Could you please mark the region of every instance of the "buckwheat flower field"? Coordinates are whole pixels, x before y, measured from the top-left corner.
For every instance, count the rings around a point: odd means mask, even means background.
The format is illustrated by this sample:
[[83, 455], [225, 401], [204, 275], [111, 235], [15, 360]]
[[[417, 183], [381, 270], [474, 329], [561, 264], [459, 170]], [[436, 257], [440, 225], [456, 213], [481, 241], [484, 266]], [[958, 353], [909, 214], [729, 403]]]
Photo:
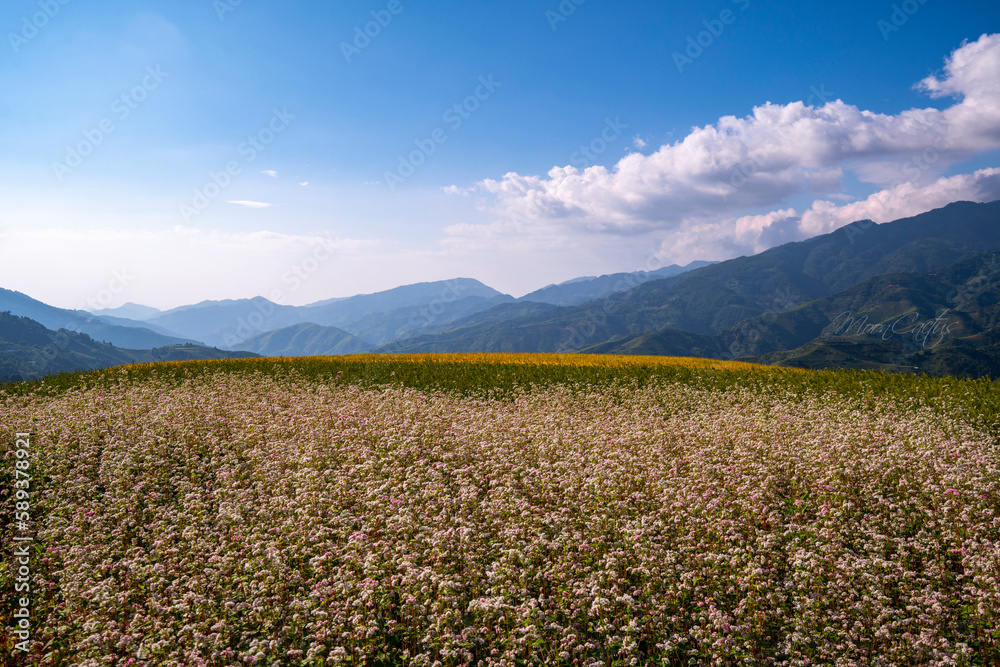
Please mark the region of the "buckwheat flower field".
[[[3, 659], [33, 665], [428, 665], [999, 665], [1000, 661], [1000, 461], [995, 431], [971, 395], [997, 391], [990, 383], [963, 383], [902, 378], [891, 391], [863, 391], [877, 377], [828, 373], [814, 386], [807, 371], [784, 375], [708, 366], [677, 371], [652, 365], [642, 378], [624, 361], [595, 362], [595, 379], [546, 380], [542, 360], [496, 359], [470, 366], [470, 378], [521, 372], [525, 381], [479, 390], [406, 380], [423, 361], [325, 362], [322, 373], [288, 362], [233, 368], [223, 363], [152, 366], [88, 374], [59, 387], [40, 385], [0, 394], [0, 422], [5, 444], [19, 431], [31, 430], [33, 483], [32, 652], [13, 654], [9, 626]], [[4, 562], [0, 571], [5, 626], [12, 625], [13, 456], [7, 455], [2, 473]]]

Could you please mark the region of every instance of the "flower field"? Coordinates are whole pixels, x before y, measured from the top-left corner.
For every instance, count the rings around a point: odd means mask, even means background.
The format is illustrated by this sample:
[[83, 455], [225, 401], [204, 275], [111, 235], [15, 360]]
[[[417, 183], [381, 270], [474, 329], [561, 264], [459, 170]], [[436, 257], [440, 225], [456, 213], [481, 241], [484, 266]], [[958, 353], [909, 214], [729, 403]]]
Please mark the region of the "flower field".
[[[164, 364], [112, 370], [8, 388], [0, 395], [0, 430], [7, 449], [19, 430], [32, 433], [32, 652], [17, 653], [8, 628], [0, 664], [53, 665], [741, 665], [1000, 665], [1000, 477], [995, 384], [855, 373], [815, 373], [711, 362], [523, 355], [491, 358], [376, 358]], [[12, 625], [13, 456], [5, 454], [2, 473], [0, 603], [5, 629]]]

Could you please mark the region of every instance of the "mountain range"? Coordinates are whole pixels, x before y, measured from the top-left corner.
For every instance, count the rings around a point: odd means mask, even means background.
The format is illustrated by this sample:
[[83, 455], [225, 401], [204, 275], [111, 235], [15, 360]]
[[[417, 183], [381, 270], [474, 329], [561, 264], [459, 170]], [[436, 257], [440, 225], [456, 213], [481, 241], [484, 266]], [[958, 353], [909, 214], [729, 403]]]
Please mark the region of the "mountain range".
[[149, 349], [125, 349], [94, 340], [90, 335], [64, 329], [52, 330], [29, 318], [13, 315], [8, 312], [0, 312], [0, 382], [28, 380], [59, 373], [104, 368], [128, 364], [165, 361], [254, 357], [253, 353], [224, 351], [197, 345], [179, 344]]
[[[393, 345], [393, 351], [412, 352], [534, 351], [539, 352], [575, 351], [690, 355], [695, 346], [703, 355], [719, 358], [750, 358], [804, 344], [825, 331], [826, 326], [805, 330], [789, 323], [787, 332], [769, 323], [778, 314], [836, 296], [875, 278], [897, 274], [928, 275], [987, 250], [1000, 250], [1000, 201], [987, 204], [962, 202], [893, 223], [856, 222], [829, 234], [779, 246], [750, 257], [741, 257], [655, 281], [581, 305], [512, 311], [498, 323], [492, 310], [466, 318], [445, 330], [431, 332]], [[816, 322], [830, 324], [828, 308]], [[939, 301], [936, 305], [942, 309], [952, 304]]]
[[[87, 337], [73, 340], [77, 353], [110, 365], [123, 355], [134, 361], [136, 350], [171, 349], [210, 350], [212, 346], [238, 353], [287, 356], [389, 352], [573, 352], [697, 356], [811, 367], [854, 367], [1000, 377], [1000, 203], [958, 202], [911, 218], [880, 224], [865, 219], [824, 235], [723, 262], [700, 262], [648, 271], [579, 278], [543, 288], [516, 299], [471, 278], [408, 285], [377, 293], [330, 299], [303, 306], [280, 305], [263, 298], [203, 302], [165, 311], [136, 304], [91, 313], [54, 308], [19, 293], [0, 289], [0, 310], [32, 320], [50, 331], [60, 329]], [[131, 352], [117, 353], [92, 348], [97, 342]], [[0, 336], [0, 344], [15, 343]]]
[[160, 346], [197, 343], [196, 341], [149, 323], [136, 321], [113, 316], [99, 316], [85, 311], [63, 309], [50, 306], [18, 292], [0, 288], [0, 312], [9, 312], [15, 315], [29, 318], [52, 330], [65, 329], [73, 332], [84, 333], [109, 344], [125, 348], [148, 349]]

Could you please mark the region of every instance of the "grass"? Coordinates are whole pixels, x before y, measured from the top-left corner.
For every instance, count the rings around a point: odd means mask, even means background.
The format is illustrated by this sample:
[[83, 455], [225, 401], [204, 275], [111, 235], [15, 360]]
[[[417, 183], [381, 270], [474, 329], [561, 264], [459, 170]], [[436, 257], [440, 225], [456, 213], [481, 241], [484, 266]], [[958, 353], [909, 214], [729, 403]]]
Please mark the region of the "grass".
[[4, 384], [2, 390], [11, 395], [37, 394], [55, 395], [71, 389], [124, 381], [140, 382], [153, 377], [178, 382], [215, 373], [262, 373], [267, 375], [291, 372], [308, 379], [333, 379], [340, 373], [340, 381], [364, 386], [397, 385], [419, 389], [434, 389], [466, 395], [488, 393], [505, 394], [536, 385], [560, 383], [579, 385], [601, 385], [617, 382], [634, 382], [643, 387], [652, 378], [708, 389], [744, 387], [806, 396], [831, 392], [850, 398], [916, 401], [948, 411], [959, 410], [966, 419], [985, 429], [1000, 441], [1000, 382], [983, 379], [965, 379], [861, 370], [811, 370], [706, 359], [670, 357], [561, 354], [451, 354], [375, 355], [369, 354], [331, 357], [264, 358], [146, 363], [95, 371], [61, 374], [34, 381]]

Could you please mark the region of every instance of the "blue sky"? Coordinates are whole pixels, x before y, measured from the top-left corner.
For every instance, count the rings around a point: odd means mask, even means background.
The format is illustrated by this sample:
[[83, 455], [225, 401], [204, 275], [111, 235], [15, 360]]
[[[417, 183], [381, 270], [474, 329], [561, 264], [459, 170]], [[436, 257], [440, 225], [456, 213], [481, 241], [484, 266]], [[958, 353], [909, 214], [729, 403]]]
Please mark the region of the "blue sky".
[[[292, 304], [459, 276], [474, 277], [514, 296], [573, 277], [742, 255], [837, 228], [855, 219], [892, 220], [959, 199], [1000, 199], [1000, 29], [1000, 11], [995, 2], [910, 2], [765, 3], [759, 0], [689, 2], [576, 0], [502, 3], [398, 0], [351, 2], [10, 0], [0, 13], [0, 285], [64, 307], [132, 301], [165, 308], [203, 300], [277, 294]], [[293, 286], [281, 278], [304, 263], [311, 271]]]

